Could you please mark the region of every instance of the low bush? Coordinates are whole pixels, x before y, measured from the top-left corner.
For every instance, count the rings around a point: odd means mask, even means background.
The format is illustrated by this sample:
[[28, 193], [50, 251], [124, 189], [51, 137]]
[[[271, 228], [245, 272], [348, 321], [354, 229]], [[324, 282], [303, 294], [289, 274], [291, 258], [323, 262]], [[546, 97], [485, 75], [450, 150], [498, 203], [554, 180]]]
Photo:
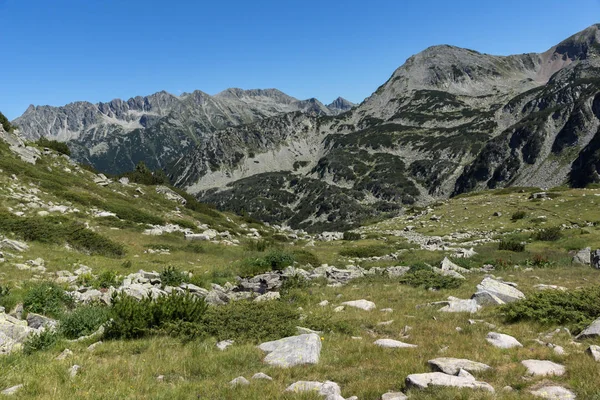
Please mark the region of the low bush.
[[151, 334], [161, 333], [169, 324], [180, 323], [200, 324], [207, 309], [206, 302], [188, 293], [180, 294], [174, 292], [167, 296], [162, 296], [155, 300], [147, 297], [139, 301], [133, 297], [122, 294], [113, 296], [109, 314], [110, 320], [106, 325], [105, 336], [110, 339], [128, 338], [139, 338]]
[[546, 325], [558, 326], [560, 325], [569, 327], [574, 335], [578, 333], [600, 316], [600, 286], [599, 286], [565, 292], [559, 291], [544, 291], [531, 294], [525, 299], [503, 306], [502, 310], [508, 322], [533, 321]]
[[296, 249], [291, 252], [296, 262], [303, 266], [309, 264], [314, 267], [317, 267], [321, 265], [320, 259], [313, 253], [307, 250], [303, 249]]
[[105, 237], [82, 226], [72, 230], [67, 238], [67, 242], [76, 249], [86, 251], [94, 255], [100, 255], [110, 257], [119, 257], [125, 255], [125, 249], [123, 245], [115, 242]]
[[370, 245], [368, 246], [364, 246], [352, 247], [343, 249], [339, 252], [340, 256], [358, 258], [365, 258], [378, 256], [382, 256], [390, 253], [391, 249], [385, 245]]
[[34, 334], [28, 337], [23, 344], [23, 352], [28, 355], [34, 353], [34, 352], [48, 349], [55, 345], [60, 339], [58, 333], [54, 331], [50, 330], [46, 330], [40, 333]]
[[269, 270], [277, 271], [282, 270], [288, 266], [293, 265], [295, 258], [293, 254], [282, 250], [273, 250], [264, 256], [255, 258], [247, 258], [241, 261], [238, 265], [238, 274], [242, 276], [251, 276], [263, 273]]
[[203, 323], [206, 333], [218, 340], [234, 339], [238, 342], [250, 342], [254, 343], [269, 340], [274, 340], [294, 335], [298, 324], [299, 314], [295, 307], [282, 301], [273, 301], [256, 303], [249, 301], [238, 301], [222, 306], [209, 308], [205, 316]]
[[63, 315], [60, 319], [59, 334], [68, 339], [76, 339], [80, 337], [89, 335], [97, 331], [101, 325], [108, 321], [110, 311], [108, 307], [99, 305], [84, 305], [76, 308], [72, 311]]
[[514, 221], [520, 220], [525, 218], [527, 215], [528, 214], [524, 211], [521, 210], [514, 212], [511, 217], [511, 220]]
[[160, 273], [160, 277], [163, 287], [168, 286], [173, 286], [175, 287], [180, 285], [185, 282], [188, 278], [188, 274], [179, 270], [172, 266], [165, 267]]
[[6, 308], [7, 312], [13, 308], [16, 305], [17, 301], [11, 290], [9, 286], [0, 285], [0, 306]]
[[116, 287], [120, 286], [121, 282], [116, 272], [108, 270], [104, 270], [96, 278], [92, 284], [95, 288], [102, 289], [107, 289], [111, 287]]
[[265, 240], [266, 239], [262, 239], [258, 240], [251, 240], [245, 244], [245, 248], [249, 251], [263, 252], [274, 245], [275, 244], [271, 241]]
[[541, 230], [534, 235], [534, 239], [540, 241], [555, 241], [559, 240], [562, 236], [561, 228], [557, 226], [555, 227], [549, 227]]
[[400, 283], [409, 285], [413, 287], [438, 290], [445, 289], [455, 289], [461, 286], [462, 280], [454, 277], [442, 275], [437, 273], [430, 269], [417, 268], [415, 269], [411, 268], [408, 273], [399, 278]]
[[503, 250], [515, 252], [524, 252], [525, 250], [525, 244], [515, 240], [502, 240], [499, 244], [499, 250]]
[[293, 254], [284, 251], [276, 250], [272, 251], [265, 256], [264, 259], [267, 265], [274, 271], [280, 271], [289, 266], [293, 265], [295, 258]]
[[347, 231], [343, 233], [343, 240], [350, 241], [354, 241], [359, 240], [361, 239], [361, 235], [359, 233], [348, 231]]
[[58, 317], [69, 308], [73, 306], [73, 299], [58, 285], [52, 282], [40, 282], [32, 284], [28, 289], [23, 299], [23, 307], [24, 311], [40, 314], [52, 317]]
[[554, 263], [550, 261], [547, 257], [541, 254], [534, 254], [533, 258], [525, 261], [526, 266], [530, 267], [539, 268], [547, 268], [551, 267], [555, 264]]
[[42, 136], [36, 143], [39, 147], [45, 147], [56, 151], [59, 153], [64, 154], [69, 156], [71, 155], [71, 151], [66, 143], [48, 139]]

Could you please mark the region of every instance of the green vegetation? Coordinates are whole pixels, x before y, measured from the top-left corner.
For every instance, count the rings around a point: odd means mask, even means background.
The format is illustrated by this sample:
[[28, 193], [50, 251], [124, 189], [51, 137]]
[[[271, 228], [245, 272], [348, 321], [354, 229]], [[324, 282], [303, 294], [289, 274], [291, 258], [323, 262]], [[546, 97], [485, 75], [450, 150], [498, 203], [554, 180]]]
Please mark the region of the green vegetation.
[[11, 125], [9, 120], [0, 112], [0, 124], [6, 132], [11, 132], [13, 131], [15, 127]]
[[527, 215], [528, 214], [524, 211], [520, 210], [521, 211], [517, 211], [512, 214], [511, 219], [512, 221], [516, 221], [524, 219]]
[[382, 256], [386, 255], [392, 252], [392, 250], [389, 246], [385, 245], [370, 245], [368, 246], [360, 246], [345, 248], [340, 250], [339, 254], [344, 257], [363, 258]]
[[534, 239], [540, 241], [555, 241], [559, 240], [562, 236], [561, 228], [559, 227], [549, 227], [544, 229], [543, 229], [538, 232], [534, 235]]
[[503, 250], [515, 252], [524, 252], [525, 250], [525, 244], [519, 241], [513, 240], [501, 240], [499, 244], [499, 250]]
[[80, 337], [89, 335], [97, 331], [99, 327], [108, 321], [110, 316], [110, 311], [109, 307], [102, 305], [84, 305], [76, 308], [70, 312], [63, 314], [60, 319], [59, 329], [58, 331], [59, 335], [67, 339], [76, 339]]
[[347, 231], [343, 233], [343, 240], [350, 241], [354, 241], [362, 239], [360, 234], [356, 232]]
[[58, 153], [70, 156], [71, 155], [71, 151], [66, 143], [48, 139], [42, 136], [36, 143], [39, 147], [43, 147], [51, 149], [57, 151]]
[[48, 349], [55, 345], [60, 339], [59, 335], [55, 332], [51, 330], [45, 330], [43, 332], [31, 335], [23, 344], [23, 350], [24, 354], [29, 355], [35, 352]]
[[73, 301], [65, 292], [63, 288], [56, 284], [51, 282], [41, 282], [39, 283], [33, 283], [28, 289], [23, 299], [23, 307], [24, 311], [45, 315], [46, 316], [57, 317], [61, 315], [69, 308], [73, 306]]
[[131, 182], [140, 184], [149, 185], [159, 185], [168, 184], [169, 180], [163, 170], [158, 169], [154, 171], [150, 170], [143, 161], [138, 162], [138, 163], [133, 171], [122, 174], [121, 176], [129, 178]]
[[160, 277], [163, 287], [168, 286], [172, 286], [177, 287], [186, 281], [188, 278], [187, 274], [179, 270], [172, 266], [165, 267], [160, 273]]
[[442, 275], [435, 272], [429, 268], [411, 267], [408, 273], [399, 278], [400, 283], [412, 286], [417, 288], [441, 290], [442, 289], [455, 289], [461, 286], [462, 280], [454, 277]]
[[516, 322], [525, 320], [538, 322], [545, 325], [554, 326], [568, 326], [574, 334], [578, 333], [594, 320], [600, 317], [600, 287], [596, 286], [588, 288], [573, 290], [566, 292], [550, 290], [532, 294], [526, 299], [503, 306], [503, 311], [508, 322]]

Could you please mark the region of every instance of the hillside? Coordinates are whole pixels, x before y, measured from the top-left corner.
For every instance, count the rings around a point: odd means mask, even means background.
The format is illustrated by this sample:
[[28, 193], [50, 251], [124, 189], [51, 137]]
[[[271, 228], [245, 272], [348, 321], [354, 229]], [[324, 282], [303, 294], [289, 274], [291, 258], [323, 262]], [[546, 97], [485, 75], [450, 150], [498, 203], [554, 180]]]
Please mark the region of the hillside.
[[[249, 218], [219, 212], [167, 188], [107, 178], [92, 172], [53, 150], [29, 143], [0, 129], [0, 307], [0, 390], [15, 391], [17, 398], [55, 399], [96, 398], [326, 399], [316, 391], [300, 392], [304, 381], [318, 382], [316, 388], [342, 398], [379, 399], [389, 391], [412, 399], [538, 399], [554, 389], [568, 398], [593, 399], [600, 391], [600, 365], [586, 349], [598, 341], [597, 334], [577, 336], [599, 316], [598, 270], [590, 266], [590, 249], [600, 248], [597, 205], [600, 190], [559, 188], [547, 191], [515, 188], [462, 195], [344, 234], [311, 234], [258, 223]], [[296, 336], [283, 355], [267, 356], [274, 344], [265, 342]], [[522, 346], [502, 350], [491, 343], [506, 338], [492, 333], [512, 335]], [[527, 371], [551, 367], [554, 377]], [[436, 386], [441, 382], [464, 386], [460, 388]], [[430, 388], [420, 387], [431, 378]]]

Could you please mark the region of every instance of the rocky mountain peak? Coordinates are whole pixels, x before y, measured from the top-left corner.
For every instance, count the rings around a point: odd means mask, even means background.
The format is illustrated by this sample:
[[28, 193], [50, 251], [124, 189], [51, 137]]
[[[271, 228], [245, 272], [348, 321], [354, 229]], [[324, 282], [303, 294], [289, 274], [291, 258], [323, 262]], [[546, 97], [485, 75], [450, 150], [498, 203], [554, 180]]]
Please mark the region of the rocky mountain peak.
[[326, 106], [329, 108], [335, 110], [339, 110], [340, 112], [344, 112], [349, 110], [355, 106], [355, 104], [341, 97], [338, 97], [338, 98], [328, 105]]

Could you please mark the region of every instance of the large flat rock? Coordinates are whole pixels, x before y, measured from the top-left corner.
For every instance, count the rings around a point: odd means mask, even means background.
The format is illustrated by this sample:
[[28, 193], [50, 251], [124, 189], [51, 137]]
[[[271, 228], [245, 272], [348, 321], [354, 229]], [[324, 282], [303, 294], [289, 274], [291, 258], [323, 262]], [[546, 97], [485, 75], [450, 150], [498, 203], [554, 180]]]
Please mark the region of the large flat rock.
[[517, 347], [523, 347], [521, 343], [513, 337], [509, 335], [494, 332], [490, 332], [487, 336], [486, 340], [494, 346], [499, 348], [506, 349]]
[[429, 360], [428, 363], [432, 369], [432, 370], [442, 372], [446, 374], [453, 375], [457, 375], [461, 369], [470, 372], [482, 372], [487, 370], [491, 368], [491, 367], [485, 364], [473, 361], [466, 359], [462, 359], [445, 357]]
[[520, 291], [514, 287], [505, 283], [499, 281], [488, 277], [483, 280], [477, 287], [478, 292], [487, 292], [492, 294], [503, 301], [508, 303], [520, 300], [525, 298], [525, 295]]
[[524, 360], [520, 363], [525, 366], [529, 375], [538, 376], [562, 376], [566, 371], [565, 366], [547, 360]]
[[338, 384], [334, 382], [328, 381], [323, 382], [313, 381], [299, 381], [294, 383], [284, 390], [287, 392], [300, 393], [305, 392], [309, 392], [316, 393], [323, 396], [330, 396], [334, 395], [341, 396], [341, 390]]
[[403, 342], [391, 339], [380, 339], [376, 341], [375, 340], [374, 344], [380, 347], [387, 348], [414, 348], [418, 347], [417, 345], [405, 343]]
[[531, 395], [545, 399], [556, 400], [572, 400], [576, 399], [576, 395], [571, 391], [563, 387], [559, 386], [546, 386], [539, 389], [530, 391]]
[[282, 367], [290, 367], [303, 364], [317, 364], [319, 360], [322, 343], [320, 337], [316, 334], [305, 334], [302, 335], [284, 338], [276, 341], [267, 342], [259, 345], [260, 349], [268, 353], [264, 360], [267, 364]]
[[426, 389], [431, 386], [438, 386], [475, 389], [482, 389], [490, 392], [494, 392], [494, 388], [486, 382], [480, 382], [469, 376], [457, 376], [445, 374], [441, 372], [431, 372], [433, 373], [411, 374], [406, 379], [406, 385], [410, 388]]
[[593, 338], [596, 338], [600, 336], [600, 318], [593, 322], [583, 331], [577, 336], [576, 337], [577, 340], [581, 340]]
[[342, 305], [350, 307], [358, 308], [366, 311], [370, 311], [376, 308], [376, 304], [372, 302], [367, 300], [361, 299], [362, 300], [357, 300], [353, 301], [343, 302]]

